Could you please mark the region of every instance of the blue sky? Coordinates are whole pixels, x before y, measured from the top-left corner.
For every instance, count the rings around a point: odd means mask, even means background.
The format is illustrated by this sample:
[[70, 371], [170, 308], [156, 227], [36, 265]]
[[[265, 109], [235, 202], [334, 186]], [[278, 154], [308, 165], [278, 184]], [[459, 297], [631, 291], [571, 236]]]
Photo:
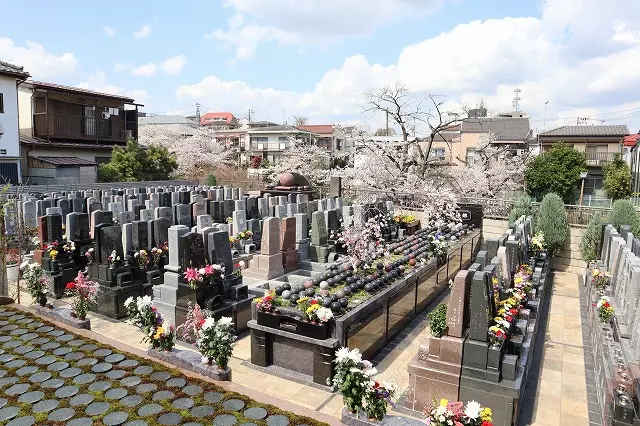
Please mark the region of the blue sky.
[[[150, 112], [194, 113], [196, 101], [208, 109], [231, 111], [241, 117], [252, 107], [257, 117], [278, 121], [302, 114], [317, 122], [351, 122], [376, 127], [381, 117], [361, 115], [362, 92], [400, 80], [418, 95], [439, 94], [451, 111], [475, 104], [482, 97], [494, 113], [509, 109], [514, 87], [522, 88], [522, 107], [534, 118], [533, 127], [544, 127], [544, 103], [548, 101], [546, 127], [573, 123], [578, 115], [639, 128], [640, 104], [632, 89], [640, 87], [640, 78], [625, 70], [611, 70], [640, 56], [640, 36], [630, 18], [640, 13], [640, 7], [635, 0], [613, 0], [607, 11], [598, 10], [598, 0], [575, 0], [569, 8], [564, 0], [526, 1], [496, 0], [356, 0], [308, 0], [303, 3], [286, 0], [248, 0], [160, 2], [145, 1], [88, 3], [77, 1], [53, 2], [37, 1], [27, 14], [17, 2], [0, 0], [3, 15], [21, 18], [4, 20], [0, 32], [0, 59], [24, 65], [34, 78], [134, 96]], [[581, 25], [598, 25], [598, 32], [582, 30]]]

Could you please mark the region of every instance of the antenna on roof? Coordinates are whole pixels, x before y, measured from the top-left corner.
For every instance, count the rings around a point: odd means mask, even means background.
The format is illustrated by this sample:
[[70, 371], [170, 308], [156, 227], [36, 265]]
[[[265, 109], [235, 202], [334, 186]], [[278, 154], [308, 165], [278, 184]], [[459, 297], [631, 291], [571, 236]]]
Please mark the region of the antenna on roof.
[[521, 89], [517, 88], [514, 91], [514, 96], [512, 104], [514, 112], [515, 111], [520, 111], [520, 104], [521, 96], [520, 98]]

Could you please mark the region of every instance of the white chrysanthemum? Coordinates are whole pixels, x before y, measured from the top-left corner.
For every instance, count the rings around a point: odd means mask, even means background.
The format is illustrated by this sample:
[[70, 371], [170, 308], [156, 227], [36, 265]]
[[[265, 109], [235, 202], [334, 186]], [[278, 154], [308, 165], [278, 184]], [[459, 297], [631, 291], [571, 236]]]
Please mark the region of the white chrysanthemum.
[[214, 327], [215, 325], [215, 319], [213, 318], [206, 318], [201, 328], [202, 328], [203, 331], [206, 331]]
[[473, 419], [477, 419], [480, 415], [481, 409], [482, 409], [481, 405], [477, 402], [472, 400], [472, 401], [468, 402], [468, 403], [465, 408], [465, 415], [470, 418]]
[[130, 297], [126, 299], [124, 303], [124, 306], [128, 308], [130, 305], [134, 303], [133, 297]]
[[218, 322], [219, 325], [226, 326], [231, 326], [233, 323], [233, 321], [231, 317], [221, 317]]
[[349, 353], [349, 349], [345, 347], [341, 347], [336, 353], [336, 362], [339, 363], [343, 362], [344, 360], [348, 358]]
[[152, 304], [152, 299], [151, 297], [147, 295], [148, 296], [139, 297], [136, 302], [139, 311], [143, 310], [143, 309], [151, 306]]

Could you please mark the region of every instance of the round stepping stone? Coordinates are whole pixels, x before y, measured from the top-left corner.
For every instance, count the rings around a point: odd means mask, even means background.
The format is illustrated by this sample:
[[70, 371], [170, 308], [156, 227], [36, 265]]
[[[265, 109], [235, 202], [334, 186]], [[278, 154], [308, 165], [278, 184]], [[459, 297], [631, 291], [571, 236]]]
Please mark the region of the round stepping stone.
[[19, 380], [15, 377], [2, 377], [4, 378], [0, 378], [0, 387], [7, 386], [9, 386], [14, 384]]
[[255, 420], [259, 420], [263, 419], [268, 416], [266, 415], [268, 414], [266, 410], [260, 407], [253, 407], [244, 411], [244, 417]]
[[78, 361], [83, 360], [85, 356], [84, 353], [80, 352], [69, 352], [64, 356], [65, 361]]
[[13, 339], [11, 337], [7, 335], [2, 335], [4, 336], [0, 336], [0, 343], [4, 343], [9, 341]]
[[0, 370], [0, 377], [3, 377], [7, 374], [7, 370]]
[[3, 348], [7, 349], [11, 349], [16, 348], [22, 345], [22, 342], [21, 342], [17, 340], [10, 340], [3, 344]]
[[158, 404], [152, 403], [153, 404], [148, 404], [143, 406], [138, 409], [137, 414], [142, 417], [150, 416], [154, 416], [163, 411], [163, 407], [162, 406]]
[[29, 328], [38, 328], [43, 326], [45, 325], [41, 322], [33, 322], [28, 325]]
[[244, 401], [236, 399], [230, 399], [225, 401], [224, 401], [222, 405], [223, 405], [224, 409], [231, 411], [239, 411], [244, 408], [245, 405]]
[[204, 395], [205, 400], [209, 402], [214, 404], [217, 403], [222, 400], [223, 396], [221, 393], [215, 392], [209, 392]]
[[34, 383], [40, 383], [50, 379], [51, 377], [51, 373], [47, 372], [39, 372], [34, 374], [29, 377], [29, 381], [33, 382]]
[[30, 359], [34, 359], [34, 360], [42, 357], [45, 356], [45, 352], [44, 352], [40, 350], [34, 350], [36, 351], [32, 351], [24, 355], [25, 358]]
[[37, 359], [35, 360], [36, 364], [43, 365], [49, 365], [57, 361], [57, 359], [55, 356], [49, 355], [48, 356], [44, 356]]
[[105, 374], [109, 379], [114, 380], [118, 380], [126, 376], [127, 372], [123, 370], [112, 370], [108, 372]]
[[112, 369], [113, 365], [105, 362], [106, 363], [99, 363], [94, 365], [91, 370], [96, 373], [105, 373], [110, 370]]
[[[243, 423], [239, 426], [257, 426], [257, 424], [253, 423]], [[300, 426], [302, 426], [301, 424]]]
[[61, 336], [65, 334], [64, 331], [60, 330], [53, 330], [48, 332], [48, 334], [51, 336], [57, 337]]
[[136, 386], [141, 383], [142, 379], [140, 377], [136, 376], [130, 376], [122, 379], [120, 382], [121, 385], [127, 387], [132, 387]]
[[21, 367], [25, 365], [26, 363], [26, 361], [25, 360], [17, 359], [18, 360], [13, 360], [5, 364], [5, 367], [9, 369], [16, 369]]
[[50, 326], [42, 326], [36, 330], [36, 332], [41, 333], [48, 333], [54, 330], [54, 328]]
[[15, 321], [21, 320], [25, 318], [25, 315], [20, 314], [16, 314], [10, 317], [7, 319]]
[[33, 346], [26, 345], [24, 346], [16, 347], [13, 352], [17, 354], [25, 354], [35, 349]]
[[114, 388], [116, 389], [111, 389], [106, 392], [105, 395], [106, 398], [109, 399], [119, 400], [127, 396], [128, 392], [126, 389], [122, 388]]
[[79, 347], [85, 344], [86, 342], [83, 340], [79, 339], [75, 339], [70, 341], [67, 343], [70, 347]]
[[188, 395], [191, 396], [199, 395], [203, 391], [202, 387], [195, 385], [189, 385], [182, 389], [183, 392]]
[[171, 376], [168, 372], [160, 371], [161, 372], [156, 372], [151, 375], [150, 378], [151, 380], [160, 381], [166, 381], [170, 379], [172, 377]]
[[216, 426], [229, 426], [234, 425], [237, 421], [236, 417], [232, 415], [228, 414], [221, 414], [223, 415], [216, 416], [213, 420], [213, 425]]
[[75, 414], [75, 410], [72, 408], [66, 407], [68, 408], [62, 408], [51, 412], [48, 416], [48, 420], [54, 422], [61, 422], [66, 421], [72, 418]]
[[19, 369], [15, 372], [16, 375], [21, 376], [30, 375], [35, 373], [38, 371], [38, 367], [34, 366], [26, 366]]
[[194, 404], [194, 400], [190, 398], [181, 398], [173, 401], [172, 405], [177, 409], [190, 409]]
[[8, 423], [7, 422], [6, 426], [30, 426], [34, 425], [36, 420], [35, 417], [31, 416], [22, 416], [24, 417], [19, 417], [12, 420]]
[[157, 389], [157, 385], [150, 383], [144, 383], [142, 384], [137, 386], [136, 391], [136, 392], [141, 394], [149, 392], [153, 392]]
[[86, 407], [85, 412], [87, 415], [92, 416], [96, 416], [104, 413], [110, 409], [110, 404], [106, 402], [93, 402]]
[[97, 364], [98, 360], [94, 358], [81, 358], [77, 363], [78, 366], [93, 366]]
[[10, 396], [21, 395], [28, 391], [30, 387], [30, 384], [22, 383], [18, 384], [15, 384], [8, 388], [4, 391], [5, 394]]
[[24, 341], [31, 341], [39, 336], [39, 334], [33, 333], [27, 333], [19, 337]]
[[11, 419], [18, 415], [19, 411], [20, 413], [20, 407], [9, 406], [1, 409], [0, 410], [0, 421], [6, 421]]
[[125, 424], [124, 426], [148, 426], [148, 424], [146, 421], [142, 420], [136, 420]]
[[122, 405], [129, 407], [134, 407], [138, 405], [143, 402], [143, 397], [139, 395], [128, 395], [120, 400], [119, 403]]
[[86, 417], [81, 417], [83, 418], [77, 418], [67, 422], [67, 426], [92, 426], [94, 421], [90, 418]]
[[212, 415], [215, 411], [213, 407], [205, 405], [203, 406], [198, 406], [194, 407], [191, 411], [191, 413], [194, 417], [201, 418], [207, 417]]
[[93, 351], [97, 349], [98, 347], [97, 345], [93, 344], [86, 344], [82, 346], [81, 345], [79, 349], [83, 351]]
[[[56, 342], [51, 342], [52, 345], [58, 345], [54, 351], [53, 352], [54, 355], [60, 356], [65, 355], [72, 352], [74, 350], [65, 346], [61, 347], [60, 348], [60, 343]], [[44, 347], [41, 348], [44, 349]]]
[[16, 358], [16, 356], [12, 354], [3, 354], [1, 355], [0, 356], [0, 362], [4, 364]]
[[154, 394], [152, 398], [152, 400], [156, 401], [172, 399], [175, 395], [173, 392], [164, 390], [165, 391], [159, 391]]
[[36, 345], [40, 345], [40, 346], [45, 344], [50, 343], [50, 339], [43, 337], [39, 337], [32, 340], [31, 339], [31, 344]]
[[45, 400], [38, 402], [32, 406], [32, 410], [34, 413], [38, 413], [51, 411], [57, 408], [59, 404], [59, 401], [51, 399], [47, 399], [49, 400]]
[[204, 426], [200, 423], [196, 422], [191, 422], [187, 423], [185, 423], [181, 426]]
[[33, 392], [29, 392], [25, 393], [18, 398], [18, 402], [21, 403], [29, 404], [33, 404], [41, 400], [45, 395], [45, 393], [41, 391], [31, 391]]
[[68, 342], [72, 340], [74, 340], [74, 336], [70, 335], [62, 335], [58, 337], [57, 336], [56, 341], [63, 342]]
[[168, 413], [161, 415], [157, 420], [159, 424], [164, 425], [179, 425], [182, 421], [182, 417], [180, 414], [176, 413]]
[[117, 354], [112, 354], [105, 357], [105, 362], [112, 363], [117, 363], [125, 359], [125, 356], [121, 354], [115, 353]]
[[289, 418], [283, 415], [270, 415], [266, 420], [267, 426], [287, 426], [289, 423]]
[[128, 419], [129, 415], [127, 412], [121, 411], [118, 411], [107, 414], [101, 421], [107, 426], [112, 426], [121, 425]]
[[75, 386], [69, 385], [70, 386], [65, 386], [60, 388], [56, 390], [55, 395], [56, 397], [61, 398], [69, 398], [75, 395], [79, 392], [79, 388]]
[[27, 329], [19, 328], [17, 329], [15, 329], [10, 332], [10, 335], [19, 336], [21, 336], [28, 333], [29, 332]]
[[69, 367], [69, 363], [61, 361], [57, 361], [49, 365], [47, 368], [48, 371], [61, 371], [66, 369]]
[[135, 367], [139, 365], [139, 363], [137, 360], [125, 359], [125, 360], [119, 363], [118, 366], [118, 367], [123, 368], [131, 368]]
[[91, 392], [103, 392], [111, 388], [112, 384], [110, 382], [104, 381], [100, 381], [98, 382], [92, 383], [87, 389]]
[[63, 378], [69, 378], [77, 376], [82, 373], [82, 370], [78, 368], [74, 367], [70, 367], [63, 370], [59, 372], [59, 376]]
[[186, 384], [186, 380], [183, 378], [172, 378], [166, 382], [166, 386], [171, 387], [184, 387]]
[[88, 405], [89, 404], [94, 400], [94, 396], [90, 394], [79, 394], [70, 399], [69, 404], [72, 406]]
[[82, 374], [74, 378], [73, 381], [74, 384], [78, 384], [80, 385], [90, 383], [96, 380], [96, 375], [91, 373], [85, 373], [87, 374]]
[[18, 321], [17, 322], [17, 323], [22, 324], [28, 324], [34, 322], [34, 320], [30, 318], [24, 318]]
[[44, 388], [52, 389], [56, 389], [59, 388], [65, 384], [64, 380], [60, 379], [51, 379], [42, 383], [41, 386]]
[[97, 350], [92, 354], [96, 357], [100, 357], [102, 358], [107, 356], [113, 353], [112, 350], [106, 348], [102, 348]]
[[147, 375], [152, 373], [153, 372], [153, 368], [149, 366], [144, 365], [136, 368], [135, 369], [133, 372], [134, 374], [139, 375]]

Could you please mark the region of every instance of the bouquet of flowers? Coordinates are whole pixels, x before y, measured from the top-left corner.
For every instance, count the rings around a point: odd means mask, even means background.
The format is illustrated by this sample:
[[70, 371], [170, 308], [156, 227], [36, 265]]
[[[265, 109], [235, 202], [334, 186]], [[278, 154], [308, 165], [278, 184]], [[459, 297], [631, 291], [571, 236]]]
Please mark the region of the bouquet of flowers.
[[271, 312], [275, 311], [276, 305], [277, 307], [275, 292], [269, 290], [265, 291], [265, 295], [261, 298], [253, 299], [256, 304], [256, 309], [260, 312]]
[[179, 335], [180, 339], [186, 342], [195, 344], [197, 340], [200, 331], [203, 326], [206, 319], [210, 317], [210, 311], [203, 311], [197, 303], [192, 306], [190, 301], [188, 305], [188, 310], [185, 321], [183, 324], [177, 327], [176, 331]]
[[462, 402], [449, 402], [445, 399], [442, 399], [437, 406], [433, 405], [425, 409], [425, 424], [432, 426], [450, 426], [454, 425], [485, 426], [492, 426], [492, 413], [491, 408], [483, 407], [475, 401], [467, 402], [466, 408]]
[[162, 349], [166, 351], [171, 351], [174, 345], [175, 333], [175, 329], [173, 324], [169, 320], [164, 320], [160, 326], [156, 328], [152, 338], [153, 340], [153, 347], [156, 348]]
[[330, 308], [320, 307], [316, 310], [315, 310], [314, 314], [316, 321], [322, 323], [326, 323], [333, 318], [333, 313]]
[[124, 305], [127, 310], [130, 322], [141, 329], [145, 333], [142, 342], [153, 344], [154, 349], [159, 342], [152, 338], [155, 336], [157, 328], [161, 326], [163, 322], [161, 315], [157, 312], [156, 308], [152, 306], [152, 300], [150, 296], [143, 296], [135, 299], [131, 296], [125, 300]]
[[382, 420], [386, 414], [388, 409], [388, 405], [391, 405], [395, 408], [394, 398], [397, 391], [397, 388], [394, 382], [383, 382], [382, 384], [376, 380], [372, 380], [370, 383], [365, 396], [365, 411], [369, 419]]
[[64, 252], [70, 260], [72, 258], [76, 251], [76, 247], [74, 241], [69, 241], [71, 242], [66, 242], [62, 247]]
[[537, 256], [538, 255], [543, 251], [546, 250], [546, 244], [544, 238], [544, 234], [541, 232], [537, 232], [534, 236], [531, 241], [531, 247]]
[[77, 276], [73, 282], [69, 282], [66, 286], [66, 295], [73, 298], [72, 304], [79, 319], [84, 319], [88, 310], [96, 303], [96, 297], [98, 289], [98, 283], [86, 279], [82, 271], [79, 271]]
[[238, 233], [233, 237], [234, 241], [251, 239], [253, 235], [253, 233], [252, 232], [247, 230], [247, 231], [240, 232]]
[[233, 344], [237, 338], [233, 333], [232, 326], [232, 319], [228, 317], [223, 317], [216, 321], [212, 318], [206, 318], [198, 334], [198, 338], [196, 344], [202, 355], [204, 361], [214, 360], [218, 366], [218, 368], [222, 370], [226, 369], [230, 357], [233, 349]]
[[595, 305], [597, 309], [599, 319], [601, 323], [608, 323], [612, 318], [614, 313], [614, 309], [611, 304], [609, 297], [605, 296], [601, 296], [598, 301]]
[[[499, 347], [506, 340], [507, 334], [505, 330], [504, 330], [502, 326], [498, 325], [496, 320], [496, 324], [490, 327], [488, 333], [489, 339], [491, 346], [495, 347]], [[500, 323], [505, 320], [500, 319]]]
[[356, 414], [363, 409], [363, 401], [370, 387], [371, 377], [378, 372], [369, 361], [363, 360], [361, 355], [358, 349], [348, 350], [350, 349], [342, 347], [336, 353], [334, 377], [327, 383], [332, 386], [332, 391], [340, 391], [345, 405], [350, 412]]
[[58, 255], [59, 251], [59, 244], [56, 240], [46, 245], [45, 250], [47, 251], [48, 255], [51, 260], [55, 261]]
[[245, 263], [244, 261], [240, 261], [234, 265], [234, 273], [238, 278], [242, 278], [242, 271], [245, 267]]
[[414, 221], [416, 217], [409, 215], [397, 214], [393, 216], [393, 222], [400, 224], [406, 224]]
[[91, 265], [93, 263], [94, 259], [94, 249], [95, 248], [91, 247], [84, 253], [85, 258], [86, 256], [87, 261], [87, 265]]
[[514, 275], [514, 287], [519, 289], [523, 289], [527, 294], [531, 289], [531, 283], [532, 271], [531, 267], [527, 264], [523, 264], [519, 266]]
[[158, 246], [151, 249], [151, 262], [153, 267], [159, 267], [160, 261], [163, 255], [167, 254], [168, 252], [168, 242], [164, 242], [164, 243]]
[[203, 268], [198, 269], [194, 268], [187, 268], [184, 274], [184, 278], [192, 289], [196, 289], [202, 285], [214, 283], [217, 280], [222, 280], [224, 277], [224, 267], [216, 264], [208, 264]]
[[108, 265], [110, 268], [114, 268], [121, 265], [122, 261], [121, 257], [117, 254], [116, 250], [113, 250], [111, 254], [108, 257]]
[[592, 284], [596, 289], [599, 293], [603, 293], [610, 282], [610, 275], [607, 273], [598, 269], [592, 269]]
[[52, 279], [47, 275], [46, 275], [41, 267], [34, 263], [35, 264], [29, 264], [24, 267], [23, 274], [23, 279], [25, 280], [27, 288], [31, 296], [33, 301], [44, 305], [46, 302], [46, 296]]
[[149, 264], [149, 255], [147, 251], [143, 249], [142, 249], [138, 251], [137, 251], [133, 254], [133, 258], [134, 262], [138, 268], [146, 270]]

